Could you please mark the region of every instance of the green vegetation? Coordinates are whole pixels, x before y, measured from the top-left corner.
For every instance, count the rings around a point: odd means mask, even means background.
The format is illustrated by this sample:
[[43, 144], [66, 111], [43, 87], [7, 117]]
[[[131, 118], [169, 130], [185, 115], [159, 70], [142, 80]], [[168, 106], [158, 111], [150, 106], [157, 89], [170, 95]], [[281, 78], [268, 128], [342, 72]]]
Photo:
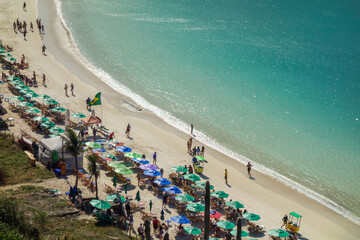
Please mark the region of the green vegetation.
[[13, 140], [12, 136], [7, 134], [0, 134], [0, 185], [11, 184], [15, 184], [25, 182], [40, 182], [44, 179], [50, 178], [54, 176], [52, 172], [44, 168], [38, 166], [32, 167], [27, 160], [27, 156], [17, 144]]
[[38, 186], [25, 185], [10, 191], [6, 191], [5, 194], [0, 195], [0, 239], [18, 240], [27, 239], [36, 239], [39, 235], [41, 239], [69, 239], [117, 239], [131, 239], [117, 227], [110, 225], [104, 225], [99, 223], [95, 219], [88, 215], [77, 213], [76, 209], [69, 206], [67, 202], [63, 197], [54, 195], [51, 191]]

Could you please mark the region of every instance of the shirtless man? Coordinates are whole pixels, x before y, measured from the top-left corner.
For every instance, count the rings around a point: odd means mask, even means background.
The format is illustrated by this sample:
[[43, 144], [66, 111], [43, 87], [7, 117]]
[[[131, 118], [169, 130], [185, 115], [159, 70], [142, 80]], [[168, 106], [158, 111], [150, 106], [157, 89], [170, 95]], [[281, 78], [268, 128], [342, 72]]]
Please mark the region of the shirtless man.
[[247, 167], [248, 174], [251, 179], [251, 168], [252, 166], [250, 162], [248, 162]]

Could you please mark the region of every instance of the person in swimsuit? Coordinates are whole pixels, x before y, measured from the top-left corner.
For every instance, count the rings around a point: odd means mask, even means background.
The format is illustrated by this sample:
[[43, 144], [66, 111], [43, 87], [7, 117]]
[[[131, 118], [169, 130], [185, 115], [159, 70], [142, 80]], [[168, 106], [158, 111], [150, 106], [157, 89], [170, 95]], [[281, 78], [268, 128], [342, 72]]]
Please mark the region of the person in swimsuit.
[[247, 167], [248, 174], [251, 179], [251, 168], [252, 166], [250, 162], [248, 162]]

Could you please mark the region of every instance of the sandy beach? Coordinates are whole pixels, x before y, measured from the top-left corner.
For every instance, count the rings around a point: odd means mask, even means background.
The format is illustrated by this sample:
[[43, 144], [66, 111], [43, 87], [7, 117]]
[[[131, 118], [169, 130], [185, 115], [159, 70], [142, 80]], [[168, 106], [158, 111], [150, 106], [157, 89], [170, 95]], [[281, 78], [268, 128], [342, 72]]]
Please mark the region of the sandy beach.
[[[157, 164], [165, 170], [165, 176], [171, 173], [170, 167], [177, 165], [191, 165], [191, 156], [186, 153], [186, 143], [190, 136], [176, 129], [145, 109], [139, 112], [136, 104], [128, 104], [133, 102], [109, 87], [88, 70], [70, 51], [67, 34], [61, 23], [56, 11], [54, 1], [42, 0], [27, 2], [27, 12], [23, 11], [21, 1], [0, 0], [0, 38], [4, 44], [13, 47], [13, 55], [17, 60], [24, 54], [31, 67], [23, 72], [30, 76], [34, 70], [39, 78], [44, 73], [47, 77], [47, 87], [40, 86], [32, 90], [40, 94], [46, 93], [61, 103], [62, 107], [70, 109], [71, 114], [77, 112], [89, 114], [86, 109], [85, 101], [88, 97], [93, 98], [97, 92], [102, 92], [102, 107], [95, 107], [96, 114], [103, 119], [103, 124], [115, 132], [115, 138], [123, 142], [137, 153], [144, 154], [150, 159], [155, 150], [158, 156]], [[249, 179], [245, 166], [213, 149], [206, 147], [205, 157], [207, 161], [201, 180], [209, 180], [216, 190], [222, 190], [230, 194], [229, 199], [237, 200], [244, 204], [247, 210], [261, 216], [260, 224], [265, 225], [267, 230], [280, 228], [283, 215], [293, 211], [303, 215], [299, 239], [358, 239], [360, 235], [360, 226], [306, 196], [270, 177], [255, 171], [252, 172], [253, 179]], [[12, 23], [17, 19], [35, 24], [38, 15], [45, 27], [45, 35], [40, 35], [35, 27], [33, 32], [29, 32], [26, 42], [21, 34], [15, 34], [12, 29]], [[155, 211], [160, 212], [162, 202], [146, 189], [141, 191], [142, 200], [148, 208], [150, 198], [154, 203]], [[112, 185], [110, 177], [102, 170], [99, 186], [99, 193], [100, 199], [104, 199], [106, 195], [104, 191], [105, 184]], [[30, 132], [31, 130], [23, 120], [14, 115], [15, 125], [9, 129], [17, 134], [23, 129]], [[48, 183], [50, 187], [68, 191], [68, 187], [64, 180], [55, 179]], [[64, 96], [64, 85], [74, 83], [74, 96]], [[125, 131], [128, 122], [132, 127], [131, 136], [132, 140], [126, 138]], [[135, 195], [138, 190], [134, 173], [131, 177], [136, 187], [130, 190], [130, 194]], [[173, 208], [166, 212], [165, 218], [178, 215]], [[48, 51], [45, 56], [40, 52], [43, 39]], [[229, 175], [228, 186], [224, 180], [224, 169], [228, 169]], [[5, 89], [7, 84], [0, 85], [0, 91], [10, 95]], [[135, 229], [141, 221], [139, 217], [135, 216]], [[194, 138], [193, 146], [203, 145]], [[268, 235], [264, 234], [260, 239], [268, 239]], [[89, 190], [85, 195], [94, 196]], [[73, 182], [74, 177], [70, 176], [68, 181]], [[30, 134], [39, 139], [40, 135]]]

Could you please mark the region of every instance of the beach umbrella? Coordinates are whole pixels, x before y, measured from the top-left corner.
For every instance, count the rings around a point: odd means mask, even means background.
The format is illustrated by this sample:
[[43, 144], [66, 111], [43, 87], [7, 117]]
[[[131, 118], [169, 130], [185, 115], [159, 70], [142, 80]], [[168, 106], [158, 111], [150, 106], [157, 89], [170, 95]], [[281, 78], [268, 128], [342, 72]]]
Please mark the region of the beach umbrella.
[[140, 201], [141, 200], [140, 195], [140, 191], [138, 191], [136, 195], [135, 200]]
[[218, 219], [219, 218], [223, 215], [222, 214], [216, 211], [210, 211], [210, 218]]
[[56, 137], [60, 135], [57, 133], [49, 135], [50, 138]]
[[44, 122], [49, 121], [49, 119], [41, 116], [36, 117], [32, 118], [34, 121], [39, 121]]
[[197, 203], [190, 203], [192, 204], [188, 204], [186, 208], [188, 210], [194, 212], [203, 212], [205, 210], [205, 206], [201, 204]]
[[52, 112], [64, 112], [67, 110], [65, 108], [58, 106], [59, 107], [55, 107], [49, 110]]
[[14, 88], [19, 91], [23, 90], [24, 89], [28, 89], [30, 88], [23, 84], [17, 84]]
[[220, 239], [216, 238], [210, 237], [209, 240], [218, 240]]
[[55, 126], [55, 124], [49, 121], [41, 123], [41, 125], [39, 126], [46, 128], [50, 128]]
[[160, 178], [153, 181], [153, 182], [158, 185], [165, 186], [170, 185], [171, 183], [168, 179], [164, 178]]
[[49, 105], [55, 105], [59, 104], [56, 100], [52, 99], [46, 99], [45, 101], [44, 99], [44, 104]]
[[150, 200], [149, 204], [150, 212], [152, 210], [152, 206], [153, 206], [152, 200]]
[[36, 108], [29, 108], [31, 109], [26, 109], [25, 111], [26, 113], [35, 114], [42, 112]]
[[[241, 230], [241, 237], [245, 237], [249, 236], [249, 233], [245, 231]], [[237, 230], [233, 230], [229, 233], [233, 236], [237, 236]]]
[[128, 153], [132, 151], [132, 149], [128, 147], [124, 146], [118, 146], [120, 147], [116, 147], [115, 150], [119, 152]]
[[133, 158], [132, 161], [133, 161], [140, 164], [149, 164], [149, 161], [142, 158]]
[[257, 221], [261, 219], [262, 218], [258, 215], [253, 213], [244, 213], [243, 216], [243, 218], [249, 221]]
[[116, 188], [117, 182], [117, 178], [115, 174], [112, 179], [113, 184], [114, 188]]
[[153, 170], [148, 170], [144, 172], [144, 175], [153, 177], [158, 176], [162, 175], [161, 174], [159, 171]]
[[[193, 187], [202, 188], [200, 189], [205, 189], [205, 187], [206, 183], [204, 182], [198, 182], [194, 185], [190, 185]], [[214, 186], [212, 185], [210, 185], [210, 189], [214, 189]]]
[[226, 198], [230, 195], [222, 191], [216, 191], [214, 192], [213, 192], [209, 195], [216, 198]]
[[11, 99], [9, 100], [22, 101], [25, 99], [21, 96], [13, 96], [9, 98]]
[[108, 163], [108, 166], [116, 168], [125, 168], [127, 167], [123, 164], [119, 162], [112, 162]]
[[93, 149], [92, 152], [99, 152], [99, 153], [107, 151], [103, 148], [96, 148], [98, 149]]
[[54, 126], [56, 127], [54, 127], [50, 129], [49, 128], [49, 132], [55, 134], [55, 133], [59, 134], [64, 132], [65, 130], [61, 128]]
[[120, 174], [125, 175], [132, 174], [133, 172], [133, 171], [127, 168], [116, 168], [114, 171]]
[[7, 80], [11, 81], [18, 80], [18, 81], [21, 79], [15, 76], [10, 76], [6, 78], [8, 79]]
[[36, 97], [39, 95], [32, 91], [29, 92], [28, 92], [24, 95], [27, 97]]
[[84, 144], [90, 148], [97, 149], [99, 148], [103, 148], [102, 147], [99, 143], [90, 141], [91, 142], [87, 142]]
[[12, 57], [12, 55], [8, 53], [4, 52], [1, 52], [0, 54], [1, 56]]
[[142, 155], [135, 153], [125, 153], [124, 156], [130, 158], [142, 158]]
[[198, 159], [199, 162], [206, 161], [202, 156], [198, 155], [196, 155], [195, 158]]
[[139, 167], [140, 169], [145, 170], [154, 170], [158, 169], [158, 167], [154, 165], [150, 164], [141, 164]]
[[195, 227], [184, 227], [184, 231], [189, 234], [194, 235], [199, 235], [203, 232], [201, 230]]
[[33, 92], [33, 91], [27, 88], [25, 88], [19, 91], [19, 92], [24, 95], [29, 94], [27, 93]]
[[94, 207], [100, 209], [108, 209], [112, 206], [111, 205], [109, 202], [101, 200], [94, 199], [90, 201], [90, 204]]
[[185, 216], [177, 215], [179, 216], [170, 217], [170, 220], [176, 223], [181, 224], [188, 224], [192, 222], [187, 218]]
[[120, 197], [121, 202], [125, 203], [124, 202], [126, 201], [124, 197], [122, 196], [118, 196], [118, 194], [112, 194], [114, 195], [110, 195], [106, 197], [106, 199], [108, 202], [113, 201], [116, 199], [119, 200], [118, 197]]
[[10, 61], [14, 61], [15, 63], [16, 59], [12, 57], [5, 57], [4, 60]]
[[175, 166], [171, 168], [173, 171], [179, 172], [183, 172], [183, 173], [188, 171], [188, 169], [183, 166]]
[[175, 186], [171, 186], [169, 187], [163, 188], [162, 190], [168, 193], [173, 194], [179, 194], [183, 192], [177, 187]]
[[281, 229], [271, 229], [273, 230], [269, 230], [268, 233], [271, 236], [278, 237], [282, 238], [287, 237], [290, 235], [289, 233]]
[[72, 117], [82, 119], [80, 118], [85, 118], [86, 116], [84, 114], [80, 113], [75, 113], [71, 115]]
[[21, 102], [17, 105], [21, 107], [27, 107], [25, 108], [29, 107], [33, 107], [35, 106], [31, 103], [25, 101]]
[[45, 94], [40, 94], [40, 96], [39, 94], [37, 98], [40, 99], [50, 99], [51, 97]]
[[224, 203], [226, 204], [224, 205], [231, 207], [235, 209], [244, 208], [244, 205], [237, 201], [229, 201]]
[[111, 154], [107, 154], [103, 157], [110, 158], [113, 160], [117, 160], [119, 159], [115, 156]]
[[216, 223], [217, 226], [223, 229], [231, 229], [235, 228], [235, 224], [227, 221], [220, 221]]
[[195, 200], [195, 198], [190, 195], [186, 194], [181, 194], [183, 195], [179, 195], [175, 197], [175, 200], [183, 202], [190, 202]]
[[199, 181], [201, 180], [199, 176], [195, 174], [187, 174], [183, 175], [184, 179], [194, 182]]

